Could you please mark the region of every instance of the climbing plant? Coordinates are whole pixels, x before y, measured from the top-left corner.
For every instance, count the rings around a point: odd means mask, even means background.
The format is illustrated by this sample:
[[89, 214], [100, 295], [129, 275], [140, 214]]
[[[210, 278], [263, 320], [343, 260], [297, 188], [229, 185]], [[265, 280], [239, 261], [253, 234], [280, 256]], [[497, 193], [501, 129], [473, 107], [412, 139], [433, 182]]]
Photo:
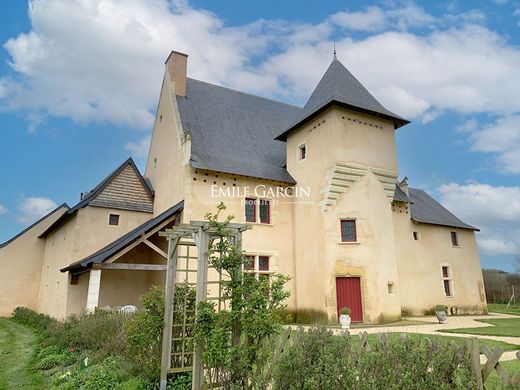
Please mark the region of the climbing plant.
[[247, 262], [246, 257], [235, 237], [227, 227], [234, 217], [228, 216], [219, 222], [220, 214], [227, 208], [221, 203], [217, 208], [217, 212], [207, 214], [205, 218], [216, 233], [209, 247], [209, 265], [225, 276], [221, 282], [222, 294], [221, 299], [229, 309], [217, 310], [217, 305], [213, 302], [200, 302], [197, 307], [197, 320], [194, 333], [196, 346], [199, 350], [204, 371], [206, 384], [218, 384], [224, 389], [253, 389], [262, 387], [259, 367], [263, 366], [268, 356], [263, 355], [259, 346], [269, 337], [281, 331], [284, 318], [285, 300], [290, 296], [284, 287], [289, 278], [281, 274], [271, 274], [269, 278], [259, 278], [253, 274], [242, 272]]

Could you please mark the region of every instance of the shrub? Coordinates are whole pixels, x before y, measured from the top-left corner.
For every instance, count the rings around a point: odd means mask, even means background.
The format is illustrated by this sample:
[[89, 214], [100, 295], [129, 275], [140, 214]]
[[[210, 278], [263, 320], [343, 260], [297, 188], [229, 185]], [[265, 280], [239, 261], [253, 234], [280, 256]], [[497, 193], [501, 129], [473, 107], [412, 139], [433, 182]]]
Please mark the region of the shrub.
[[443, 311], [447, 313], [448, 315], [448, 307], [445, 305], [436, 305], [434, 309], [432, 310], [435, 312], [441, 312]]
[[26, 307], [16, 307], [13, 312], [13, 319], [17, 322], [26, 325], [30, 327], [34, 330], [40, 333], [46, 333], [49, 327], [56, 324], [57, 320], [47, 315], [42, 314], [32, 310]]
[[348, 307], [344, 307], [340, 309], [340, 314], [343, 315], [350, 315], [351, 313], [351, 309]]
[[274, 375], [274, 389], [296, 389], [300, 390], [313, 389], [411, 389], [467, 389], [476, 387], [470, 371], [469, 355], [459, 354], [457, 349], [451, 347], [446, 341], [438, 340], [431, 342], [419, 339], [406, 338], [399, 340], [382, 340], [371, 344], [368, 350], [363, 349], [358, 353], [358, 345], [354, 339], [344, 336], [334, 336], [331, 331], [323, 329], [313, 329], [304, 334], [283, 352], [275, 368]]
[[[129, 321], [125, 324], [125, 329], [127, 341], [127, 357], [134, 364], [135, 372], [149, 380], [158, 380], [160, 371], [162, 340], [162, 335], [164, 323], [164, 291], [162, 287], [152, 286], [150, 290], [142, 295], [140, 299], [143, 309], [133, 314]], [[194, 323], [195, 307], [195, 289], [185, 284], [180, 285], [176, 285], [174, 296], [174, 314], [173, 323], [176, 324], [182, 323], [184, 310], [186, 310], [187, 316], [186, 320], [188, 324]], [[177, 338], [181, 337], [181, 327], [174, 327], [172, 337]], [[183, 336], [192, 337], [189, 333]]]

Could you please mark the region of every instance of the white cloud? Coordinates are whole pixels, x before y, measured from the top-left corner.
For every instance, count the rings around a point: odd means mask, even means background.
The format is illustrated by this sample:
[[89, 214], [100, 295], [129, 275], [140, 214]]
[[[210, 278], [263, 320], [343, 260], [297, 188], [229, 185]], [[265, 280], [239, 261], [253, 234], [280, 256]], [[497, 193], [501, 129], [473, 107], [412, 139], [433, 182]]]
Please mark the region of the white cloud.
[[0, 215], [4, 214], [8, 212], [8, 210], [4, 205], [0, 204]]
[[[520, 79], [517, 75], [520, 64], [520, 50], [497, 33], [479, 24], [486, 16], [479, 10], [434, 17], [412, 2], [383, 7], [369, 7], [360, 11], [335, 13], [314, 24], [305, 24], [279, 20], [258, 20], [248, 24], [231, 27], [216, 15], [190, 6], [187, 2], [160, 0], [129, 0], [122, 3], [114, 0], [71, 1], [31, 0], [29, 10], [32, 29], [5, 42], [14, 74], [0, 79], [0, 98], [12, 109], [45, 115], [67, 117], [79, 122], [95, 121], [146, 129], [151, 126], [163, 70], [163, 62], [170, 50], [175, 49], [190, 54], [188, 72], [192, 77], [294, 102], [303, 103], [332, 58], [332, 36], [337, 36], [338, 57], [388, 108], [412, 119], [427, 121], [448, 110], [464, 113], [487, 112], [506, 116], [520, 111]], [[368, 36], [358, 39], [349, 38], [352, 30], [371, 32]]]
[[142, 158], [147, 157], [151, 139], [151, 137], [146, 137], [136, 142], [129, 142], [124, 145], [125, 149], [129, 150], [131, 154], [133, 157]]
[[20, 203], [18, 207], [19, 214], [17, 218], [18, 222], [26, 225], [34, 222], [48, 213], [57, 207], [56, 203], [50, 199], [43, 197], [24, 197]]
[[442, 186], [438, 189], [441, 197], [441, 203], [464, 221], [481, 229], [477, 236], [480, 249], [485, 253], [493, 255], [500, 254], [514, 254], [520, 252], [520, 187], [516, 186], [509, 187], [501, 186], [494, 187], [489, 185], [480, 183], [463, 185], [452, 183]]
[[499, 166], [505, 173], [520, 173], [520, 115], [512, 115], [497, 119], [495, 123], [485, 126], [481, 129], [473, 130], [471, 139], [472, 143], [472, 149], [476, 151], [495, 153]]

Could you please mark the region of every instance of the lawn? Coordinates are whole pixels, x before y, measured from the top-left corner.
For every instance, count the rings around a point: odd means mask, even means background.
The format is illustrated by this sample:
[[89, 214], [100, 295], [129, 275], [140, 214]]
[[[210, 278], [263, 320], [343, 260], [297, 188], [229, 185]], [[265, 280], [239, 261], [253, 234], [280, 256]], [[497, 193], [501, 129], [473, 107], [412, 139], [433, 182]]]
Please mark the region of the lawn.
[[507, 314], [515, 315], [519, 315], [520, 317], [520, 305], [511, 306], [507, 309], [507, 304], [488, 304], [488, 310], [491, 314], [491, 312]]
[[9, 319], [0, 317], [0, 389], [39, 389], [43, 388], [42, 377], [37, 373], [31, 369], [31, 364], [38, 341], [38, 339], [30, 329]]
[[[511, 378], [513, 378], [520, 373], [520, 360], [513, 360], [511, 361], [500, 362], [500, 364], [505, 370]], [[485, 382], [486, 389], [503, 389], [505, 388], [495, 369], [492, 372]]]
[[[415, 333], [406, 333], [407, 337], [414, 338], [423, 339], [427, 337], [432, 341], [438, 339], [448, 341], [455, 341], [459, 345], [464, 342], [469, 338], [452, 336], [436, 335], [425, 334]], [[493, 349], [497, 346], [502, 347], [505, 351], [512, 350], [516, 350], [520, 349], [519, 345], [510, 344], [505, 342], [492, 340], [483, 338], [479, 338], [479, 344], [484, 346], [484, 344]], [[368, 339], [369, 344], [376, 342], [377, 338], [377, 334], [369, 334]], [[392, 339], [396, 339], [400, 337], [402, 333], [387, 333], [388, 337]]]
[[520, 318], [509, 318], [505, 319], [489, 319], [475, 320], [477, 321], [491, 325], [492, 326], [477, 328], [462, 328], [450, 329], [442, 330], [442, 332], [455, 333], [461, 333], [479, 335], [501, 336], [516, 337], [520, 337]]

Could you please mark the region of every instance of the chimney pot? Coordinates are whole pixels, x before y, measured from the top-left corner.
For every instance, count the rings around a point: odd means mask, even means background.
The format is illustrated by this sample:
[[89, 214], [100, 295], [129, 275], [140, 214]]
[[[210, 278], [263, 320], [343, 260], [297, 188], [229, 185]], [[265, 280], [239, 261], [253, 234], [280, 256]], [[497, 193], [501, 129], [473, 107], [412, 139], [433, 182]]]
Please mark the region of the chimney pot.
[[187, 67], [187, 61], [188, 55], [186, 54], [175, 51], [172, 51], [168, 57], [165, 62], [166, 67], [166, 71], [169, 73], [170, 79], [174, 84], [175, 90], [176, 95], [182, 96], [186, 96], [186, 89]]

